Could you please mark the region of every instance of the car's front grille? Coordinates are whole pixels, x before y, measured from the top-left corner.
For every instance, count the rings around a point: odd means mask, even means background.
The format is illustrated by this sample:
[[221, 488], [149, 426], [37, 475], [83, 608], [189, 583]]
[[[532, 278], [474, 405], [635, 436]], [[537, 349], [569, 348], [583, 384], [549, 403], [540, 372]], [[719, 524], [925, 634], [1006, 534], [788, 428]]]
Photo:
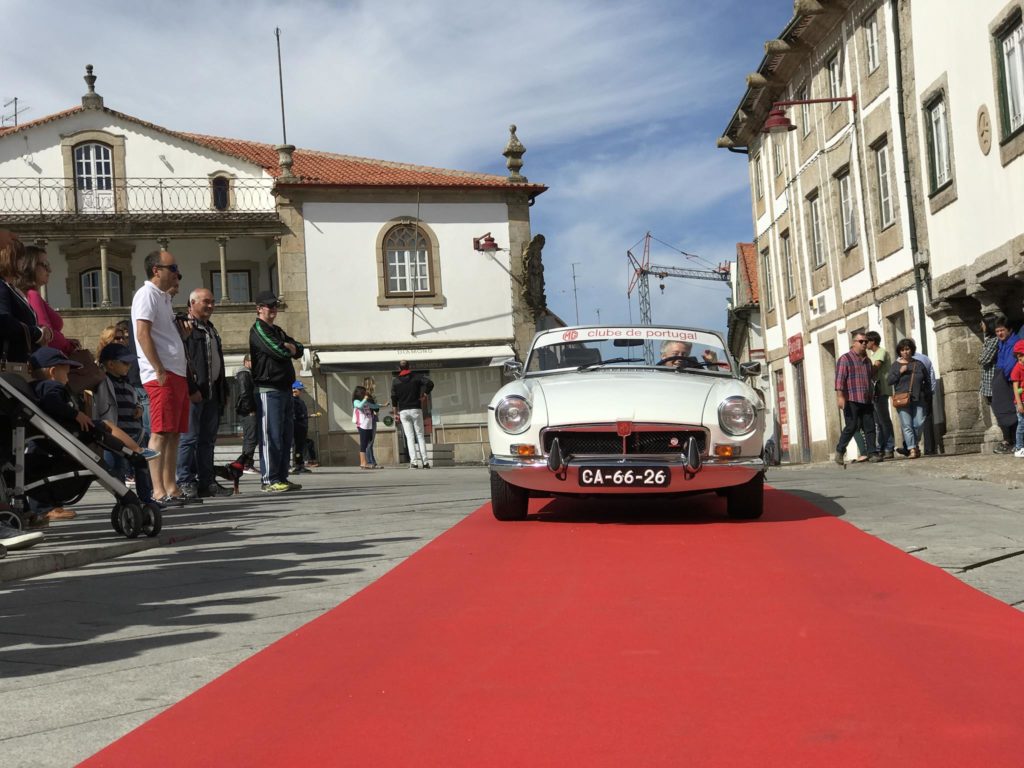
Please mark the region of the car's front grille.
[[626, 438], [619, 436], [615, 430], [601, 431], [565, 429], [545, 430], [543, 437], [543, 446], [545, 454], [549, 452], [553, 441], [557, 436], [563, 455], [594, 454], [614, 455], [629, 454], [655, 454], [682, 453], [686, 448], [687, 442], [691, 437], [696, 438], [701, 454], [705, 453], [706, 445], [706, 434], [704, 430], [692, 428], [681, 428], [673, 430], [643, 430], [635, 431]]

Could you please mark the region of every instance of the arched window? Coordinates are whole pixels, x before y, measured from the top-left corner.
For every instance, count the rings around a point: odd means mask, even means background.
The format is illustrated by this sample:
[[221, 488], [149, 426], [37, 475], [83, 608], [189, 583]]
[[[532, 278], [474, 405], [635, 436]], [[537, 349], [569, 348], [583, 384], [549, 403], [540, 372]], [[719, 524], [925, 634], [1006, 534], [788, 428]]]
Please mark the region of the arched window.
[[386, 278], [386, 293], [387, 297], [418, 296], [429, 296], [434, 294], [430, 241], [418, 227], [410, 224], [402, 224], [392, 228], [384, 238], [383, 247]]
[[211, 179], [212, 199], [213, 208], [219, 211], [227, 211], [231, 206], [231, 183], [229, 178], [224, 176], [216, 176]]
[[113, 213], [115, 209], [113, 168], [111, 147], [95, 141], [78, 145], [74, 149], [74, 162], [77, 208], [79, 213]]
[[[80, 273], [80, 280], [82, 303], [82, 308], [95, 308], [101, 306], [102, 294], [100, 277], [101, 269], [92, 269]], [[109, 299], [112, 306], [122, 306], [121, 273], [115, 270], [108, 270]]]

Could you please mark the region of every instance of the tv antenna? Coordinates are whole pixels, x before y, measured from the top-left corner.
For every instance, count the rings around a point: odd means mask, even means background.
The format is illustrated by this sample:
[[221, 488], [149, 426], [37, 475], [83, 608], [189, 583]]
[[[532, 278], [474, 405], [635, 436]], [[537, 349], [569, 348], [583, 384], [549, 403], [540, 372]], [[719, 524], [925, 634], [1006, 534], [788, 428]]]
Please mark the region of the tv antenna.
[[13, 120], [14, 127], [18, 126], [19, 115], [30, 110], [30, 106], [19, 107], [19, 97], [14, 97], [3, 104], [4, 110], [13, 105], [13, 111], [9, 114], [0, 115], [0, 125], [5, 125], [8, 120]]

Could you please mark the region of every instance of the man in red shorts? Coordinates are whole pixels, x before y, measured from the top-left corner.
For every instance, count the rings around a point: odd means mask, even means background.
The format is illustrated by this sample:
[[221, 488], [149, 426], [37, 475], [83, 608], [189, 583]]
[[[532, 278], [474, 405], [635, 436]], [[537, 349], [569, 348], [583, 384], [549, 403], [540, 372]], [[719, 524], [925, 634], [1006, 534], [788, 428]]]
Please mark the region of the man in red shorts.
[[173, 312], [170, 288], [177, 286], [180, 275], [174, 256], [169, 251], [157, 250], [147, 255], [145, 262], [147, 280], [134, 296], [131, 311], [132, 324], [135, 330], [136, 347], [141, 379], [150, 399], [151, 435], [148, 446], [160, 453], [150, 464], [154, 498], [164, 504], [177, 506], [183, 504], [175, 484], [176, 459], [180, 434], [188, 431], [189, 408], [186, 355], [181, 335]]

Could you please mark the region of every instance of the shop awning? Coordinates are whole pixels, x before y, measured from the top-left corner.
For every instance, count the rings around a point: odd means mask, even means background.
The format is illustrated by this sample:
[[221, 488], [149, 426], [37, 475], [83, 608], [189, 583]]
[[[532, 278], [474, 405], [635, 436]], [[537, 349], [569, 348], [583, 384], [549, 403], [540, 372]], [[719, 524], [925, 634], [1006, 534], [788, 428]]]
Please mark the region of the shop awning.
[[498, 366], [515, 356], [510, 344], [485, 346], [343, 351], [316, 351], [315, 355], [322, 372], [369, 371], [374, 372], [396, 370], [398, 361], [404, 359], [409, 361], [413, 369], [468, 368]]

